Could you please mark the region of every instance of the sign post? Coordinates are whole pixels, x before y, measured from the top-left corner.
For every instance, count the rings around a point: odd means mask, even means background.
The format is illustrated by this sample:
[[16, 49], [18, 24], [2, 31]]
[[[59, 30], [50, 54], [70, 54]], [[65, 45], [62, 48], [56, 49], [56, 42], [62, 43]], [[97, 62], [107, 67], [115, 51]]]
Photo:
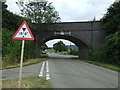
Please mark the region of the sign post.
[[24, 50], [24, 46], [25, 40], [22, 40], [22, 44], [21, 55], [20, 65], [19, 78], [19, 87], [21, 87], [22, 74], [22, 68], [23, 58]]
[[19, 88], [21, 88], [22, 80], [22, 68], [23, 58], [24, 50], [24, 46], [25, 40], [34, 40], [34, 36], [33, 36], [31, 31], [26, 21], [24, 21], [21, 25], [13, 36], [12, 38], [14, 39], [18, 39], [22, 40], [22, 44], [21, 55], [20, 66], [19, 79]]

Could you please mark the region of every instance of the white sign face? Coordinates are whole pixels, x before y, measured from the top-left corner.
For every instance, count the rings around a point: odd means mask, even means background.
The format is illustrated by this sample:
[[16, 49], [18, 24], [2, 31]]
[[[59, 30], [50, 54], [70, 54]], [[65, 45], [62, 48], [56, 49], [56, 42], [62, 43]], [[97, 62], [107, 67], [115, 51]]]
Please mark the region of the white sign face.
[[16, 37], [23, 38], [32, 38], [32, 37], [29, 32], [25, 24], [24, 24], [20, 30], [16, 35], [15, 37], [18, 38]]
[[34, 36], [33, 36], [31, 31], [26, 21], [24, 21], [21, 26], [20, 26], [16, 32], [13, 36], [12, 38], [15, 39], [28, 40], [34, 40]]

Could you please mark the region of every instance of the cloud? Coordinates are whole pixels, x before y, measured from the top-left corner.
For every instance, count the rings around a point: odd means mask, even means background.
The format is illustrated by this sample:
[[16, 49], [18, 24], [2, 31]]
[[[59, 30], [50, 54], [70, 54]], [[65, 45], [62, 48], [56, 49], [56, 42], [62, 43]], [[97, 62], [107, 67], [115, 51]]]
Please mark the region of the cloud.
[[7, 7], [8, 10], [17, 14], [21, 13], [20, 12], [18, 5], [16, 3], [17, 0], [7, 0], [6, 4], [8, 5], [8, 9]]
[[[69, 22], [73, 21], [71, 22], [80, 21], [89, 21], [94, 19], [92, 18], [96, 17], [97, 21], [98, 20], [103, 17], [104, 14], [106, 13], [107, 9], [115, 0], [48, 0], [49, 2], [53, 2], [53, 5], [58, 12], [61, 18], [61, 21], [65, 22]], [[19, 14], [20, 13], [19, 10], [18, 6], [14, 3], [18, 0], [7, 0], [8, 8], [11, 11]]]
[[60, 18], [61, 16], [62, 21], [68, 21], [66, 22], [71, 21], [86, 21], [93, 20], [93, 19], [95, 16], [98, 21], [101, 17], [102, 19], [103, 14], [105, 14], [107, 10], [107, 8], [116, 0], [108, 0], [110, 1], [106, 0], [48, 0], [54, 3], [53, 4], [58, 12], [59, 12]]

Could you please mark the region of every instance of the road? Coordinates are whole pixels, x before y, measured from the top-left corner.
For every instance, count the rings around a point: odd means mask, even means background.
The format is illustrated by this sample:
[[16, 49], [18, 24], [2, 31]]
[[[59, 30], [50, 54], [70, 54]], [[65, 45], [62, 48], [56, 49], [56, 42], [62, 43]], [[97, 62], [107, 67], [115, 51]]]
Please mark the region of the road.
[[[47, 61], [48, 61], [50, 76], [50, 81], [52, 84], [54, 88], [117, 88], [118, 86], [118, 72], [114, 71], [101, 67], [93, 65], [83, 62], [79, 60], [74, 59], [70, 59], [73, 57], [71, 56], [60, 55], [53, 53], [49, 53], [49, 57]], [[42, 68], [42, 63], [38, 63], [40, 64], [30, 65], [32, 66], [27, 66], [23, 68], [23, 77], [38, 77], [38, 76], [40, 72], [41, 66]], [[4, 70], [3, 71], [3, 78], [1, 79], [7, 79], [18, 78], [19, 74], [19, 68], [14, 69]]]
[[[38, 77], [42, 63], [38, 63], [38, 64], [31, 65], [29, 66], [23, 67], [23, 72], [22, 77]], [[15, 69], [10, 69], [2, 70], [2, 80], [10, 79], [19, 78], [19, 68], [13, 68]]]
[[53, 53], [51, 53], [49, 54], [50, 58], [48, 60], [49, 64], [51, 77], [51, 81], [54, 87], [57, 88], [116, 88], [118, 85], [118, 73], [114, 71], [100, 67], [93, 65], [85, 63], [79, 60], [70, 59], [70, 57], [62, 55], [60, 55]]

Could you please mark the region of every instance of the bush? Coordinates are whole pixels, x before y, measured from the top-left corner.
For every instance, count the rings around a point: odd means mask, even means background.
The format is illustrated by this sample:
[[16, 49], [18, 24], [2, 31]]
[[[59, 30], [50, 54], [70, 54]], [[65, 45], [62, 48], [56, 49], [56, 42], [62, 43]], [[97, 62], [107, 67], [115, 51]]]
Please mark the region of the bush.
[[25, 40], [24, 55], [24, 61], [31, 58], [35, 58], [36, 57], [35, 52], [34, 41], [32, 40]]
[[[20, 58], [20, 52], [21, 46], [20, 48], [21, 44], [21, 41], [19, 40], [13, 40], [12, 37], [14, 33], [13, 31], [9, 31], [8, 29], [2, 29], [2, 43], [3, 41], [2, 46], [2, 56], [5, 58], [3, 60], [7, 59], [8, 62], [14, 63], [19, 62]], [[8, 61], [8, 57], [9, 59], [11, 61]]]
[[117, 60], [120, 60], [120, 44], [119, 46], [120, 42], [119, 43], [120, 39], [120, 31], [119, 31], [114, 34], [112, 34], [106, 37], [106, 42], [101, 50], [97, 52], [93, 52], [91, 55], [91, 59], [93, 60], [100, 61], [112, 64], [117, 64], [120, 62]]
[[69, 54], [74, 55], [78, 55], [78, 50], [76, 49], [71, 49], [69, 52]]
[[[11, 64], [9, 63], [13, 64], [18, 63], [20, 62], [21, 52], [21, 46], [22, 40], [18, 40], [12, 39], [12, 37], [15, 32], [11, 31], [7, 29], [2, 29], [2, 43], [3, 41], [2, 46], [2, 52], [3, 56], [2, 54], [3, 59], [5, 62]], [[25, 41], [24, 56], [24, 61], [30, 58], [34, 58], [35, 56], [35, 51], [33, 50], [35, 50], [33, 45], [34, 41], [25, 40], [27, 41]]]
[[90, 57], [91, 60], [98, 61], [105, 62], [104, 58], [105, 54], [104, 52], [100, 51], [95, 51], [97, 52], [93, 52]]

